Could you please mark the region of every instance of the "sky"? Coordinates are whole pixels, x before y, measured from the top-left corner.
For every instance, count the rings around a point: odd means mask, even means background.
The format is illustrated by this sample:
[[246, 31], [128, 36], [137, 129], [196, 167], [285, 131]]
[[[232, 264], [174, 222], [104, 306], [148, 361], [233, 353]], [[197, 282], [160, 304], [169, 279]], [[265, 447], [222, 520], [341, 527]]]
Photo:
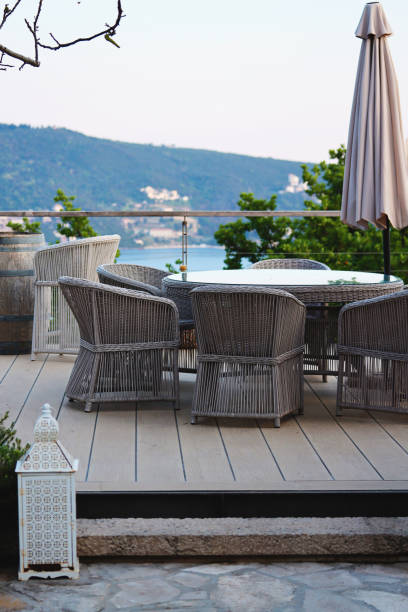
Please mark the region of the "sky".
[[[348, 124], [361, 41], [354, 36], [365, 2], [355, 0], [121, 0], [126, 14], [115, 36], [120, 49], [101, 39], [56, 52], [42, 52], [40, 69], [28, 67], [0, 72], [1, 92], [1, 123], [63, 127], [92, 136], [130, 142], [197, 148], [299, 161], [319, 161], [328, 157], [328, 150], [347, 142]], [[89, 34], [114, 20], [116, 0], [48, 0], [41, 18], [42, 41], [46, 42], [50, 31], [60, 40]], [[408, 72], [406, 65], [408, 46], [408, 3], [404, 0], [384, 0], [383, 7], [394, 32], [389, 42], [399, 82], [404, 131], [408, 137]], [[0, 43], [20, 52], [30, 52], [31, 41], [23, 20], [34, 13], [34, 0], [23, 0], [21, 9], [9, 21], [7, 31], [1, 30]]]

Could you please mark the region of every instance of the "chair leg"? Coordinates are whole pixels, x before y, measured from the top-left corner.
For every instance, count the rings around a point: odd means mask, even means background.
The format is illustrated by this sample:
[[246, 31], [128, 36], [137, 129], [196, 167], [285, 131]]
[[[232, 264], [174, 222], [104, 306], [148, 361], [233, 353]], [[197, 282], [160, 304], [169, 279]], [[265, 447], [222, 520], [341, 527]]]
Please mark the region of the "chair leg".
[[175, 400], [174, 404], [175, 410], [180, 410], [180, 391], [179, 376], [178, 365], [179, 355], [179, 351], [176, 349], [173, 353], [173, 388], [175, 396]]
[[336, 407], [336, 416], [342, 416], [343, 412], [339, 404], [342, 400], [343, 375], [343, 373], [345, 370], [344, 356], [340, 354], [339, 359], [339, 367], [337, 380], [337, 384]]
[[280, 417], [275, 417], [274, 420], [274, 428], [280, 428]]
[[[91, 376], [88, 389], [88, 397], [93, 397], [95, 388], [97, 381], [97, 376], [98, 378], [101, 356], [100, 352], [95, 355], [94, 361], [92, 365]], [[92, 412], [92, 402], [88, 399], [85, 403], [85, 412]]]
[[326, 374], [322, 375], [322, 382], [327, 383], [328, 378]]
[[192, 425], [197, 423], [197, 416], [195, 415], [191, 415], [191, 419], [190, 422]]

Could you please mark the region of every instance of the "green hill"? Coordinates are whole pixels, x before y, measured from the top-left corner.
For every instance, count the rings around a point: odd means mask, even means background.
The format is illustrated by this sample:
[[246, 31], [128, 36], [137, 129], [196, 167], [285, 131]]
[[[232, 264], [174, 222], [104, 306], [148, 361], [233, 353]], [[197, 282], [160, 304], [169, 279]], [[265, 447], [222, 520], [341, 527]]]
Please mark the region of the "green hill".
[[[64, 129], [38, 128], [0, 124], [0, 177], [1, 209], [52, 209], [55, 192], [59, 187], [68, 195], [77, 195], [76, 203], [83, 209], [93, 210], [119, 208], [162, 208], [166, 207], [217, 210], [233, 210], [241, 192], [252, 192], [258, 197], [268, 197], [273, 193], [278, 193], [278, 209], [299, 209], [303, 207], [303, 193], [285, 193], [289, 174], [301, 175], [300, 162], [296, 162], [223, 153], [212, 151], [128, 143], [95, 138]], [[121, 220], [92, 221], [98, 232], [119, 231], [129, 247], [137, 233], [134, 227], [126, 227]], [[200, 220], [194, 241], [210, 241], [215, 227], [223, 220]], [[149, 226], [141, 222], [142, 231], [148, 239]], [[155, 189], [150, 198], [144, 189], [149, 186]], [[172, 226], [170, 221], [161, 220], [160, 223]]]

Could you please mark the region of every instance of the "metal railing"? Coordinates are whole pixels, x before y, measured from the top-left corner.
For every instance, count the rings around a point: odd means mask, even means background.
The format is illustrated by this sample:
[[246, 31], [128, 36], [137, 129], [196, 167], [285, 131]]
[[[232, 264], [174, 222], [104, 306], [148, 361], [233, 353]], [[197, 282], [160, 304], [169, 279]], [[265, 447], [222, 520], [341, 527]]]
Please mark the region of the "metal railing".
[[336, 217], [340, 216], [340, 210], [314, 211], [284, 211], [280, 210], [268, 211], [217, 211], [199, 210], [195, 211], [191, 210], [161, 210], [157, 211], [145, 210], [109, 210], [97, 211], [93, 210], [87, 211], [51, 211], [47, 210], [5, 211], [0, 211], [0, 217], [61, 217], [65, 216], [74, 217], [181, 217], [185, 218], [190, 217], [314, 217]]
[[[81, 217], [104, 218], [114, 217], [123, 218], [157, 217], [168, 218], [181, 218], [181, 241], [182, 261], [183, 265], [187, 265], [187, 222], [188, 218], [222, 217], [226, 218], [231, 217], [301, 217], [326, 217], [339, 218], [342, 211], [338, 210], [317, 211], [313, 210], [290, 210], [256, 211], [234, 210], [219, 210], [215, 211], [205, 210], [192, 210], [188, 209], [180, 210], [87, 210], [76, 211], [56, 210], [29, 210], [0, 210], [0, 217], [27, 217], [31, 218], [46, 217]], [[359, 255], [376, 255], [380, 257], [381, 253], [374, 252], [370, 253], [353, 253]], [[320, 257], [326, 254], [321, 252], [314, 254], [308, 251], [307, 256], [319, 255]], [[407, 270], [392, 270], [395, 274], [402, 273], [407, 274]], [[284, 253], [280, 254], [276, 251], [275, 256], [288, 256]], [[239, 253], [243, 258], [249, 253]], [[298, 252], [297, 255], [302, 256], [307, 254]], [[395, 251], [392, 255], [399, 255]]]
[[329, 217], [338, 217], [341, 211], [240, 211], [213, 211], [203, 210], [199, 211], [187, 210], [158, 210], [154, 211], [148, 210], [127, 210], [77, 211], [55, 210], [51, 211], [47, 210], [14, 210], [12, 211], [0, 211], [0, 217], [94, 217], [98, 218], [117, 217], [127, 218], [132, 217], [153, 217], [182, 218], [182, 255], [181, 259], [183, 267], [187, 268], [188, 262], [188, 226], [187, 219], [194, 217], [306, 217], [316, 216]]

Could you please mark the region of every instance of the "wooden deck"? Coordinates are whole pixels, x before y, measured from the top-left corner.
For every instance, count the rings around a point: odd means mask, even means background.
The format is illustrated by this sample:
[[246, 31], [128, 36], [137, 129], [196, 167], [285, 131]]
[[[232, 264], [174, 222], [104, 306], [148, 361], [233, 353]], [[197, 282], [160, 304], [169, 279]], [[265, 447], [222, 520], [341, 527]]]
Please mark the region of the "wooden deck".
[[79, 491], [141, 492], [262, 491], [401, 491], [408, 490], [408, 416], [352, 411], [339, 418], [335, 417], [336, 378], [322, 384], [320, 377], [309, 377], [305, 384], [305, 415], [284, 419], [280, 429], [274, 429], [271, 422], [254, 420], [200, 419], [197, 425], [189, 425], [189, 413], [195, 376], [181, 374], [181, 410], [176, 412], [166, 403], [151, 403], [102, 405], [91, 413], [85, 413], [80, 404], [67, 402], [64, 391], [75, 357], [46, 356], [32, 363], [28, 355], [15, 356], [0, 356], [0, 415], [8, 410], [24, 443], [32, 440], [33, 426], [43, 403], [48, 402], [55, 410], [60, 426], [60, 439], [73, 456], [80, 459], [77, 487]]

